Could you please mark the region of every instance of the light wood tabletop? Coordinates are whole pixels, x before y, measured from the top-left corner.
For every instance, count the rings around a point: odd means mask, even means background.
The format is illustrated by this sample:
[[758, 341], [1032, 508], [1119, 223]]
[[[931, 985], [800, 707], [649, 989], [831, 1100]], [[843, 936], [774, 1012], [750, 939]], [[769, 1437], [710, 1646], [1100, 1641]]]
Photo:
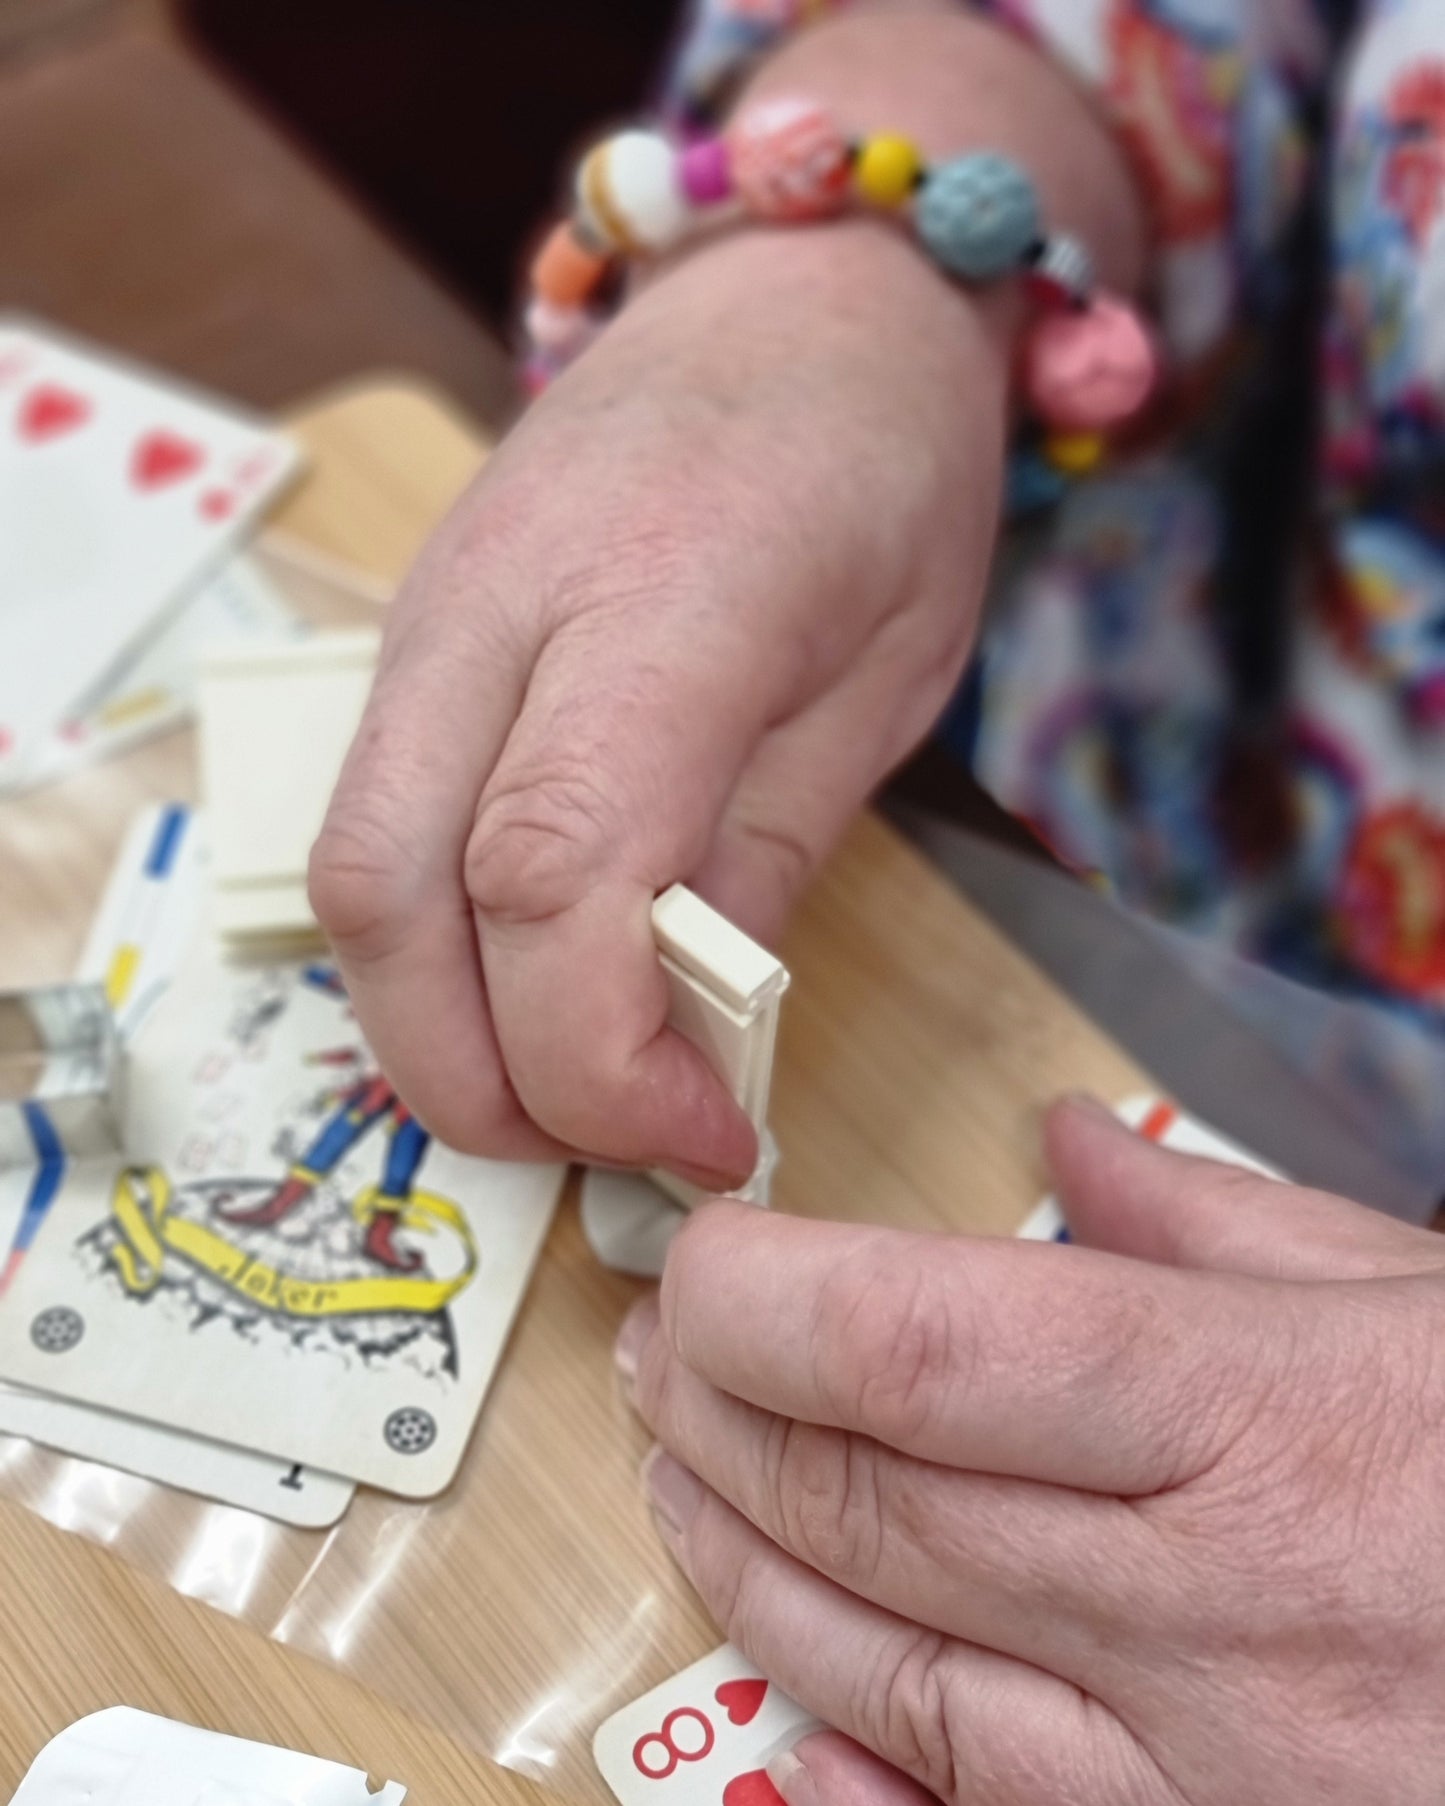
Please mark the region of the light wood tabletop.
[[[14, 1503], [22, 1491], [65, 1522], [65, 1465], [0, 1437], [0, 1795], [8, 1796], [36, 1751], [70, 1721], [108, 1704], [128, 1703], [226, 1731], [315, 1751], [409, 1785], [414, 1803], [532, 1797], [519, 1766], [579, 1800], [605, 1797], [584, 1752], [595, 1719], [708, 1649], [716, 1640], [650, 1534], [634, 1481], [643, 1441], [614, 1394], [609, 1344], [638, 1286], [599, 1269], [586, 1252], [571, 1197], [564, 1202], [458, 1483], [443, 1501], [421, 1508], [362, 1492], [335, 1534], [279, 1532], [255, 1543], [268, 1557], [250, 1577], [197, 1582], [220, 1519], [194, 1502], [163, 1494], [106, 1549]], [[775, 1202], [789, 1211], [987, 1233], [1011, 1233], [1043, 1191], [1036, 1127], [1041, 1104], [1061, 1090], [1083, 1086], [1114, 1099], [1144, 1086], [1140, 1071], [875, 815], [860, 820], [804, 902], [783, 950], [795, 977], [784, 1011], [773, 1120], [783, 1154]], [[356, 565], [384, 592], [483, 455], [479, 440], [439, 399], [401, 385], [380, 385], [335, 395], [297, 418], [314, 469], [274, 523], [277, 544], [322, 569]], [[0, 986], [65, 977], [129, 816], [147, 801], [194, 795], [192, 735], [184, 731], [0, 809]], [[173, 1589], [160, 1574], [242, 1612], [244, 1623]], [[231, 1551], [239, 1514], [221, 1514]]]

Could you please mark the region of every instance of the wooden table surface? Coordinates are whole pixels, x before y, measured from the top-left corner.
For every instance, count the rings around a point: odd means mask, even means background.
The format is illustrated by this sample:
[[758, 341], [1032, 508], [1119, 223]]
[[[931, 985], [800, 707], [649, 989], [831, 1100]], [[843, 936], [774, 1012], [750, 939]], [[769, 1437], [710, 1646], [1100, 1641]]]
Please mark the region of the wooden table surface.
[[[269, 1543], [276, 1571], [215, 1584], [256, 1623], [283, 1624], [287, 1645], [174, 1590], [155, 1574], [204, 1569], [218, 1533], [235, 1537], [235, 1518], [160, 1491], [140, 1520], [103, 1549], [13, 1503], [17, 1471], [65, 1517], [67, 1465], [0, 1437], [0, 1797], [7, 1796], [40, 1746], [73, 1719], [111, 1703], [129, 1703], [219, 1729], [315, 1751], [409, 1784], [414, 1804], [533, 1797], [530, 1781], [484, 1759], [501, 1745], [574, 1798], [603, 1799], [581, 1735], [614, 1702], [635, 1696], [716, 1641], [649, 1532], [634, 1481], [642, 1440], [616, 1400], [609, 1361], [610, 1338], [638, 1286], [598, 1269], [585, 1250], [570, 1197], [563, 1205], [457, 1486], [439, 1505], [418, 1509], [363, 1492], [315, 1565], [320, 1533], [281, 1532]], [[1040, 1105], [1059, 1090], [1082, 1086], [1119, 1098], [1144, 1083], [1137, 1069], [888, 828], [872, 815], [861, 820], [804, 902], [784, 950], [795, 979], [785, 1010], [773, 1119], [784, 1154], [776, 1202], [791, 1211], [992, 1233], [1013, 1231], [1042, 1190], [1036, 1127]], [[283, 543], [393, 579], [481, 455], [465, 424], [428, 395], [395, 386], [344, 392], [297, 419], [316, 468], [276, 522]], [[0, 809], [0, 985], [65, 976], [129, 814], [150, 799], [193, 795], [192, 736], [186, 731]], [[332, 1654], [376, 1682], [376, 1690], [297, 1651]], [[309, 1567], [308, 1586], [288, 1613], [284, 1599]]]

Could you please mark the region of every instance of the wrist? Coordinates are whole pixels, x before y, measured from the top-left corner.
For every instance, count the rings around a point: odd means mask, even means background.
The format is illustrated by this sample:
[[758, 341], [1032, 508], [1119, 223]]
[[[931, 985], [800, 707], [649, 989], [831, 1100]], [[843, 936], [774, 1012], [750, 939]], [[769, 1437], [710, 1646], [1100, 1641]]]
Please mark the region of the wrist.
[[[577, 172], [575, 218], [554, 230], [533, 267], [534, 300], [527, 317], [538, 386], [548, 381], [547, 354], [564, 364], [597, 329], [585, 301], [603, 284], [610, 263], [642, 256], [657, 273], [642, 294], [688, 294], [684, 273], [692, 273], [692, 305], [718, 301], [697, 289], [697, 270], [723, 271], [724, 244], [744, 263], [771, 244], [776, 263], [815, 290], [814, 335], [831, 330], [839, 302], [850, 315], [875, 296], [881, 329], [919, 351], [912, 364], [927, 363], [927, 320], [970, 327], [964, 362], [996, 368], [1018, 357], [1035, 419], [1050, 436], [1037, 444], [1060, 475], [1092, 468], [1107, 451], [1104, 435], [1139, 413], [1158, 375], [1148, 329], [1111, 288], [1136, 286], [1143, 260], [1143, 215], [1123, 155], [1078, 92], [1024, 44], [970, 16], [920, 7], [853, 14], [814, 29], [772, 62], [741, 99], [739, 118], [720, 135], [678, 140], [648, 131], [627, 131], [594, 147]], [[777, 225], [809, 225], [806, 248], [782, 247]], [[827, 269], [817, 256], [838, 264], [831, 283], [808, 276]], [[1028, 320], [1031, 333], [1020, 347], [1017, 328]], [[816, 344], [798, 348], [816, 362]]]
[[606, 356], [583, 360], [570, 375], [569, 394], [579, 401], [598, 384], [612, 394], [634, 384], [663, 388], [720, 421], [741, 421], [755, 438], [760, 420], [771, 419], [779, 431], [814, 437], [829, 418], [845, 433], [898, 430], [912, 436], [918, 449], [970, 441], [973, 458], [991, 449], [1001, 463], [1007, 436], [1015, 326], [1024, 309], [1007, 287], [978, 292], [941, 280], [907, 236], [867, 216], [836, 221], [824, 232], [741, 227], [698, 242], [649, 272], [606, 332]]
[[1050, 226], [1076, 237], [1089, 248], [1104, 286], [1125, 295], [1137, 293], [1145, 271], [1148, 237], [1146, 207], [1127, 157], [1092, 99], [1035, 46], [951, 0], [855, 0], [855, 6], [791, 38], [769, 57], [744, 88], [738, 105], [782, 95], [805, 94], [829, 110], [848, 131], [886, 130], [906, 134], [930, 158], [954, 157], [975, 150], [999, 151], [1029, 170]]

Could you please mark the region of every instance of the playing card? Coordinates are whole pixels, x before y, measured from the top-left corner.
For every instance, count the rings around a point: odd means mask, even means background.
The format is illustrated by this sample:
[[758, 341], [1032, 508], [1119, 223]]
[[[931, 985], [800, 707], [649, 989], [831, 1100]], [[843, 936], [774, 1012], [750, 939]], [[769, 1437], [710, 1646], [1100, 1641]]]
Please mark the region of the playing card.
[[777, 1806], [780, 1798], [766, 1775], [767, 1762], [819, 1727], [818, 1722], [753, 1668], [738, 1651], [726, 1644], [603, 1722], [594, 1739], [594, 1759], [606, 1783], [623, 1806]]
[[68, 1167], [0, 1311], [0, 1377], [20, 1385], [420, 1497], [439, 1491], [454, 1475], [552, 1213], [563, 1170], [467, 1160], [432, 1142], [376, 1071], [334, 970], [318, 964], [229, 969], [196, 933], [178, 975], [132, 1043], [123, 1132], [128, 1161], [92, 1161]]
[[18, 782], [41, 755], [50, 729], [74, 716], [232, 545], [298, 466], [298, 451], [286, 437], [245, 413], [24, 321], [0, 320], [0, 779]]
[[202, 870], [194, 814], [183, 805], [173, 804], [142, 812], [131, 824], [92, 926], [78, 966], [77, 978], [103, 984], [123, 1044], [132, 1040], [169, 985], [195, 933], [201, 906]]
[[56, 781], [82, 766], [116, 754], [177, 727], [194, 714], [198, 665], [205, 649], [219, 642], [264, 644], [291, 641], [305, 635], [306, 625], [248, 555], [235, 556], [183, 603], [174, 618], [160, 627], [85, 706], [45, 735], [23, 774], [24, 787]]
[[[19, 1436], [56, 1451], [109, 1466], [226, 1504], [306, 1527], [330, 1526], [342, 1517], [355, 1491], [352, 1481], [94, 1408], [0, 1383], [0, 1433]], [[0, 1242], [9, 1247], [33, 1193], [33, 1176], [16, 1170], [0, 1172]]]
[[[1281, 1180], [1284, 1176], [1228, 1139], [1197, 1121], [1168, 1101], [1152, 1096], [1139, 1096], [1117, 1105], [1116, 1114], [1140, 1135], [1175, 1151], [1236, 1165], [1270, 1179]], [[1051, 1195], [1037, 1205], [1018, 1232], [1019, 1239], [1067, 1243], [1070, 1238], [1058, 1201]]]
[[[300, 1466], [165, 1429], [127, 1417], [0, 1384], [0, 1432], [300, 1526], [319, 1527], [337, 1522], [354, 1495], [354, 1483]], [[81, 960], [81, 976], [106, 983], [122, 1041], [131, 1036], [167, 986], [194, 923], [198, 901], [199, 864], [190, 811], [174, 806], [143, 813], [127, 837]], [[0, 1299], [19, 1268], [64, 1176], [65, 1163], [56, 1148], [28, 1172], [0, 1174]]]

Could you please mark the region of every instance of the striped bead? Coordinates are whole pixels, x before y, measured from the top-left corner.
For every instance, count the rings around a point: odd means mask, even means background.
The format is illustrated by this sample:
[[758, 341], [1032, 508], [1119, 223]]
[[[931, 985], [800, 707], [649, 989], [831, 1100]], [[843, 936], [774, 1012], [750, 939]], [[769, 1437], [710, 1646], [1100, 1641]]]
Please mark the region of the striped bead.
[[1054, 233], [1043, 241], [1036, 259], [1030, 268], [1028, 280], [1030, 289], [1037, 299], [1048, 305], [1063, 306], [1085, 302], [1094, 291], [1097, 281], [1095, 265], [1087, 249], [1076, 239], [1066, 234]]

